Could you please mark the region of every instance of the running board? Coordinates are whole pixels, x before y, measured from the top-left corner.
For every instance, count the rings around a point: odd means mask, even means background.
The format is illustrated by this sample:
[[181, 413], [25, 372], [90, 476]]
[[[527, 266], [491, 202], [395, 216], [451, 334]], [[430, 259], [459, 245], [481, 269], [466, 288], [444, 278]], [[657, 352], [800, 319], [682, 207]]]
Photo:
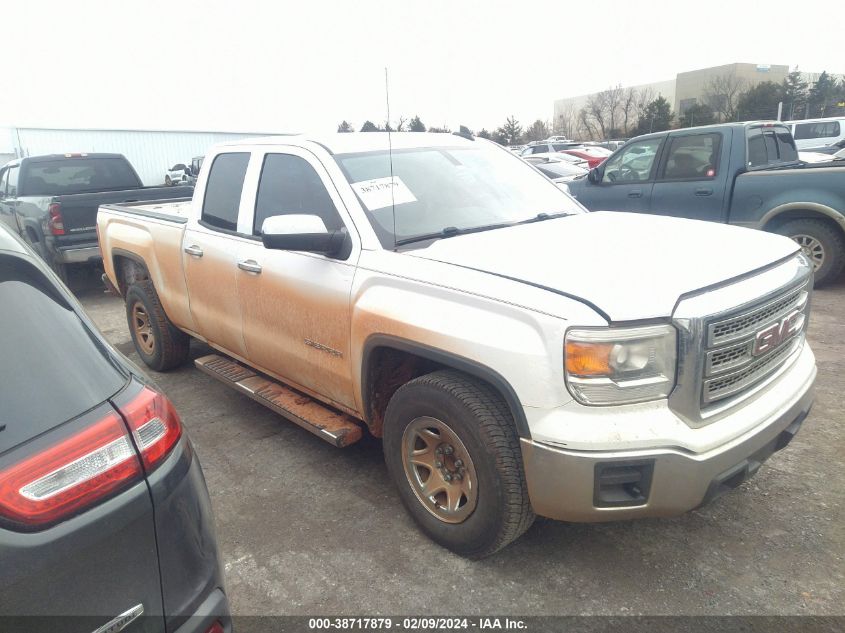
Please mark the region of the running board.
[[338, 447], [345, 447], [361, 439], [362, 435], [362, 427], [350, 416], [334, 410], [323, 404], [274, 380], [265, 377], [231, 359], [216, 354], [212, 354], [194, 360], [198, 369], [246, 395], [328, 442]]

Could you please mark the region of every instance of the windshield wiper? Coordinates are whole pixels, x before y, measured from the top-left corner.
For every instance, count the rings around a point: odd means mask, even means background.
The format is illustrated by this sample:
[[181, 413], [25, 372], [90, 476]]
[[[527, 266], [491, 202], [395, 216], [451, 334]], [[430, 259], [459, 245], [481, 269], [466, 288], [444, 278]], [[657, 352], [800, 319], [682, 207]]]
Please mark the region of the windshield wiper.
[[514, 226], [574, 215], [568, 212], [552, 213], [540, 213], [533, 217], [524, 220], [512, 222], [492, 224], [466, 228], [459, 228], [452, 226], [446, 227], [437, 232], [424, 234], [395, 241], [396, 246], [401, 246], [413, 243], [439, 239], [443, 239], [456, 236]]

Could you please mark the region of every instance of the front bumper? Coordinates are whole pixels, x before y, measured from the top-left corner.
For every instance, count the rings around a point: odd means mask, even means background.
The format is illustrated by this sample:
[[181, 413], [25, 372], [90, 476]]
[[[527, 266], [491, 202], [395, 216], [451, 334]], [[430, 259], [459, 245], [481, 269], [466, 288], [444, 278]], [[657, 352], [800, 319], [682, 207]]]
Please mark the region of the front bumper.
[[[812, 406], [816, 371], [814, 365], [797, 390], [766, 418], [744, 433], [708, 450], [698, 453], [682, 448], [644, 448], [633, 450], [607, 450], [593, 451], [565, 449], [526, 439], [521, 440], [523, 460], [531, 504], [536, 514], [554, 519], [577, 522], [593, 522], [645, 517], [674, 516], [696, 508], [738, 485], [755, 473], [764, 460], [791, 441]], [[713, 432], [704, 427], [693, 431]], [[778, 397], [769, 392], [769, 402]]]

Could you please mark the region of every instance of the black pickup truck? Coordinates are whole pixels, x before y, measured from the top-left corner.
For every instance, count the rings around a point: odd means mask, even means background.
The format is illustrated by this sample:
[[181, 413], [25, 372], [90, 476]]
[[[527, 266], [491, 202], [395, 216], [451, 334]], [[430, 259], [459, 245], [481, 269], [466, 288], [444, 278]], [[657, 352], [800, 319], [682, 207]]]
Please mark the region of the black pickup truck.
[[797, 241], [814, 263], [816, 284], [820, 285], [837, 278], [845, 264], [845, 166], [832, 166], [816, 170], [801, 162], [788, 126], [776, 122], [722, 124], [650, 134], [631, 140], [585, 177], [568, 183], [569, 191], [590, 210], [632, 211], [728, 223], [783, 234]]
[[14, 230], [66, 281], [68, 265], [100, 261], [96, 230], [96, 217], [99, 206], [104, 204], [188, 197], [192, 196], [193, 186], [164, 187], [145, 187], [127, 159], [119, 154], [81, 153], [27, 157], [9, 162], [0, 169], [0, 219]]

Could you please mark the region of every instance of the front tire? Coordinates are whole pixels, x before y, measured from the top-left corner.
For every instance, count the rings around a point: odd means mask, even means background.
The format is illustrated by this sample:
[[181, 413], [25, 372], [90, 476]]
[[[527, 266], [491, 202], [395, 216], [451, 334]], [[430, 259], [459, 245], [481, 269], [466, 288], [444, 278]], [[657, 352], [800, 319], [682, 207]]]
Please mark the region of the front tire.
[[442, 370], [416, 378], [399, 388], [389, 402], [385, 417], [383, 444], [388, 470], [399, 491], [403, 504], [421, 528], [432, 540], [458, 554], [476, 559], [491, 555], [517, 538], [529, 528], [534, 519], [527, 492], [518, 437], [513, 419], [507, 406], [498, 393], [486, 384], [456, 371]]
[[190, 337], [175, 327], [166, 316], [151, 281], [146, 279], [132, 284], [126, 294], [126, 307], [127, 319], [132, 340], [136, 350], [147, 366], [156, 371], [165, 371], [183, 364], [188, 358], [190, 347]]
[[835, 281], [841, 273], [845, 264], [845, 241], [841, 233], [824, 221], [815, 219], [795, 219], [787, 222], [775, 230], [777, 233], [791, 238], [801, 246], [802, 250], [812, 261], [815, 269], [814, 277], [816, 287]]

